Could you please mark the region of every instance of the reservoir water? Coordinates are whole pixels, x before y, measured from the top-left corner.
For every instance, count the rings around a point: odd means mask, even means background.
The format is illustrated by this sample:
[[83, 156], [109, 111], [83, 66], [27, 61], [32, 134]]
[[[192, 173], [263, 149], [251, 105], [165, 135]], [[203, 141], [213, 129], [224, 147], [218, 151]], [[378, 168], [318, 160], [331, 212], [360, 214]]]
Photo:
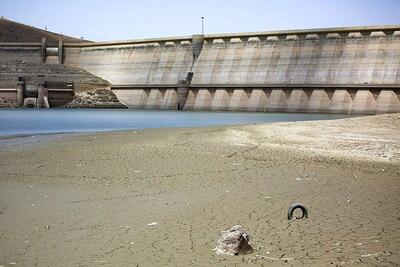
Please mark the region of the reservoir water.
[[314, 114], [292, 113], [260, 113], [238, 112], [220, 112], [198, 111], [194, 112], [186, 111], [155, 111], [127, 109], [0, 109], [0, 136], [27, 135], [61, 133], [72, 133], [106, 131], [136, 129], [182, 127], [188, 127], [263, 123], [336, 119], [349, 117], [349, 115], [335, 114]]

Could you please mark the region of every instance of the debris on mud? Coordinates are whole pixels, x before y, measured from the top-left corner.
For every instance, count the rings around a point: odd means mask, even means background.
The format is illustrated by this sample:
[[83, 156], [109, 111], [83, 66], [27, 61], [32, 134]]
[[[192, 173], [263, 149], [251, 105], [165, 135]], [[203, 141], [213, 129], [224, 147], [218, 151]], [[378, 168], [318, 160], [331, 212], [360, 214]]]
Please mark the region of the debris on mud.
[[217, 254], [234, 255], [247, 254], [253, 252], [253, 248], [249, 242], [250, 237], [247, 233], [242, 225], [235, 225], [225, 231], [221, 231], [222, 236], [217, 242], [217, 246], [213, 249]]

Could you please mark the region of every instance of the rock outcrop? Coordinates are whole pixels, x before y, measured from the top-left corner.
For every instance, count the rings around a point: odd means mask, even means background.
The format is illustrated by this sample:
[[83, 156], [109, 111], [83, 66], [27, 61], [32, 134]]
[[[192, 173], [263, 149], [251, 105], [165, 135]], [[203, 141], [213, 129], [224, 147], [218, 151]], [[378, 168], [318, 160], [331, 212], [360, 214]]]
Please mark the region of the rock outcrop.
[[97, 89], [97, 90], [86, 92], [76, 93], [73, 101], [68, 103], [63, 107], [70, 108], [127, 108], [125, 105], [121, 104], [114, 93], [109, 89]]

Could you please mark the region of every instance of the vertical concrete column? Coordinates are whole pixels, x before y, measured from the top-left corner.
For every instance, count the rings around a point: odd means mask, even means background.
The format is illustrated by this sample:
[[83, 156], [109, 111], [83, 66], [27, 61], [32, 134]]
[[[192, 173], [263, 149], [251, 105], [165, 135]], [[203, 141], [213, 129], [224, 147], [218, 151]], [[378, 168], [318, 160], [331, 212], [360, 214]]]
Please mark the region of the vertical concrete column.
[[210, 109], [212, 101], [212, 95], [209, 89], [199, 89], [199, 90], [195, 99], [193, 110], [206, 110]]
[[175, 89], [167, 89], [165, 92], [161, 105], [161, 109], [177, 109], [178, 103], [177, 90]]
[[204, 35], [193, 35], [192, 38], [192, 46], [193, 62], [198, 58], [201, 52], [203, 46], [204, 40]]
[[178, 88], [177, 92], [178, 96], [178, 103], [177, 108], [178, 110], [182, 110], [184, 107], [185, 106], [189, 91], [189, 85], [187, 80], [180, 80], [178, 84]]
[[59, 65], [62, 65], [63, 63], [63, 40], [61, 39], [59, 39], [58, 52], [58, 59]]
[[196, 97], [196, 95], [197, 91], [195, 94], [194, 90], [189, 90], [186, 100], [186, 102], [183, 108], [185, 110], [193, 110]]
[[16, 98], [17, 102], [17, 106], [19, 107], [23, 106], [24, 100], [24, 82], [22, 77], [18, 77], [17, 84], [17, 94]]
[[45, 83], [42, 81], [41, 80], [38, 84], [38, 90], [37, 107], [40, 108], [48, 108], [48, 91], [46, 87], [45, 89]]
[[42, 63], [45, 63], [46, 61], [46, 48], [47, 44], [46, 37], [42, 37], [41, 48], [41, 59]]
[[161, 91], [158, 89], [151, 89], [144, 108], [149, 109], [159, 109], [161, 106], [163, 97]]

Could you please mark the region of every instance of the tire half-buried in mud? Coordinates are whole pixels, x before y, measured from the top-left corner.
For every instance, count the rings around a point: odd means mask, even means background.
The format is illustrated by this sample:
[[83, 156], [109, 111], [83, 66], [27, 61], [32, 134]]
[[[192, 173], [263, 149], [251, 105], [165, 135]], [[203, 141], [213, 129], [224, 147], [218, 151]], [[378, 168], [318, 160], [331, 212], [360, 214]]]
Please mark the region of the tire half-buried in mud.
[[292, 220], [293, 218], [293, 214], [296, 209], [301, 209], [302, 211], [302, 216], [299, 218], [295, 217], [295, 219], [301, 219], [308, 218], [308, 211], [306, 207], [303, 204], [299, 203], [294, 203], [289, 207], [287, 217], [288, 215], [288, 220]]

